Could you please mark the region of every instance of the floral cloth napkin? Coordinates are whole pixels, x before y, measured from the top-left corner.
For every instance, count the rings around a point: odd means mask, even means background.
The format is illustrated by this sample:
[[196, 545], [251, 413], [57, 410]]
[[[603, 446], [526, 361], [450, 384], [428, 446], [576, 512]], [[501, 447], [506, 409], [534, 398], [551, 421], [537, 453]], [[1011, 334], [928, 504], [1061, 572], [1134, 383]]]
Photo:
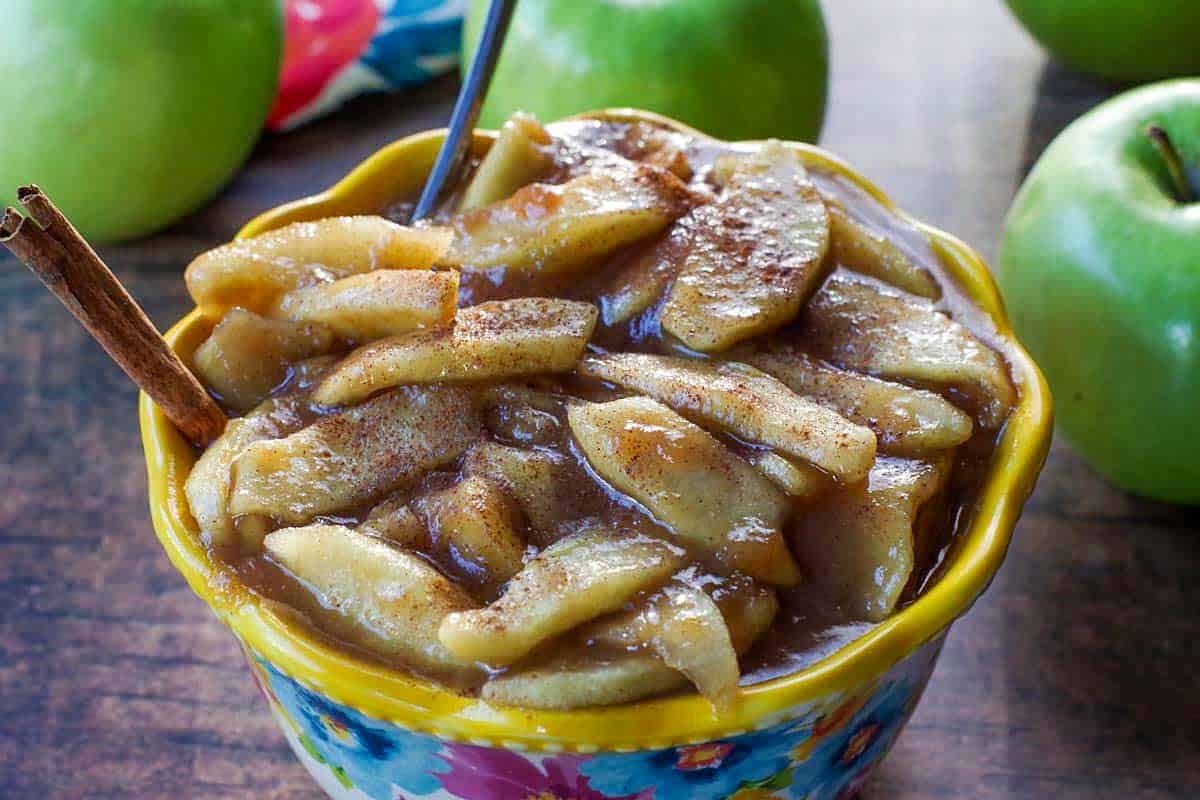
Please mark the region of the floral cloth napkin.
[[266, 125], [273, 130], [289, 129], [330, 111], [348, 99], [363, 92], [392, 90], [416, 85], [453, 69], [458, 63], [464, 0], [286, 0], [285, 52], [278, 95]]

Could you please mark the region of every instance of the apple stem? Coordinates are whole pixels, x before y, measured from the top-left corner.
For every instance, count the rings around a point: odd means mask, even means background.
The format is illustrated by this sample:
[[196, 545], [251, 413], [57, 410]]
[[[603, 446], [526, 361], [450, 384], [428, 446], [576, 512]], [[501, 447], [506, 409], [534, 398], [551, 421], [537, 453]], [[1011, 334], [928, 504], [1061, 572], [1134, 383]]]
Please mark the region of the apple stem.
[[1165, 129], [1158, 124], [1152, 123], [1146, 127], [1145, 134], [1161, 155], [1167, 170], [1174, 194], [1180, 203], [1192, 203], [1197, 201], [1197, 190], [1190, 180], [1179, 152]]

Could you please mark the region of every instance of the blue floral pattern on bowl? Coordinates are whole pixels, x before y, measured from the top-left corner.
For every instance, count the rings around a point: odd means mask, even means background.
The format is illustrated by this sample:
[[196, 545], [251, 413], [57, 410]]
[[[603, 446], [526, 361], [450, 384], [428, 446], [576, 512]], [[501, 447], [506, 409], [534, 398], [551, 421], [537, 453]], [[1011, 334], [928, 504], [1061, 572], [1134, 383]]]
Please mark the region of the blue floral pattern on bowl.
[[543, 753], [451, 741], [366, 716], [305, 687], [257, 656], [248, 654], [253, 673], [295, 752], [328, 794], [338, 800], [734, 800], [789, 798], [793, 800], [843, 800], [853, 795], [894, 742], [919, 699], [939, 654], [943, 637], [936, 638], [873, 681], [853, 691], [830, 695], [762, 728], [713, 741], [659, 749], [585, 754]]

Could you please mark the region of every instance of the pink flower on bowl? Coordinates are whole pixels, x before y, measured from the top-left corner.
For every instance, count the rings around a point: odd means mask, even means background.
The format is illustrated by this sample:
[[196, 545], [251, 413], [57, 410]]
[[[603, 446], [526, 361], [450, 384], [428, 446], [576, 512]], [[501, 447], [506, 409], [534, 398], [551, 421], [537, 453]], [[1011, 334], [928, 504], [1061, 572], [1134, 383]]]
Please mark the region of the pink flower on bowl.
[[586, 776], [581, 775], [578, 768], [587, 757], [571, 755], [554, 755], [532, 760], [526, 755], [499, 749], [466, 745], [450, 745], [441, 757], [450, 765], [450, 771], [438, 777], [442, 786], [451, 796], [468, 800], [604, 800], [648, 800], [647, 792], [617, 797], [595, 791]]

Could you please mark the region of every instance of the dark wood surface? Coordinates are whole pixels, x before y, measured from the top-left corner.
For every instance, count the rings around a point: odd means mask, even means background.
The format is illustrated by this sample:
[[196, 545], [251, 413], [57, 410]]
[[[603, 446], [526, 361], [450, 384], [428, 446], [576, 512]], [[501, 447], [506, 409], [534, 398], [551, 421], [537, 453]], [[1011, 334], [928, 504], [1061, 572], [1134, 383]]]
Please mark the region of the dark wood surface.
[[[132, 387], [31, 275], [7, 259], [0, 263], [0, 770], [0, 796], [18, 798], [317, 798], [318, 791], [291, 755], [253, 688], [233, 641], [167, 563], [150, 530]], [[990, 591], [953, 630], [926, 699], [864, 796], [871, 798], [1192, 798], [1200, 789], [1200, 513], [1136, 500], [1109, 487], [1059, 442], [1021, 523], [1007, 562]], [[992, 258], [1006, 207], [1027, 167], [1065, 123], [1112, 91], [1049, 65], [995, 0], [837, 0], [828, 2], [835, 76], [825, 143], [873, 177], [910, 211], [969, 240]], [[158, 324], [166, 326], [188, 309], [180, 269], [198, 251], [227, 239], [251, 214], [324, 187], [381, 144], [445, 120], [455, 85], [446, 80], [412, 93], [357, 101], [337, 116], [261, 143], [248, 166], [210, 206], [153, 239], [103, 253]]]

